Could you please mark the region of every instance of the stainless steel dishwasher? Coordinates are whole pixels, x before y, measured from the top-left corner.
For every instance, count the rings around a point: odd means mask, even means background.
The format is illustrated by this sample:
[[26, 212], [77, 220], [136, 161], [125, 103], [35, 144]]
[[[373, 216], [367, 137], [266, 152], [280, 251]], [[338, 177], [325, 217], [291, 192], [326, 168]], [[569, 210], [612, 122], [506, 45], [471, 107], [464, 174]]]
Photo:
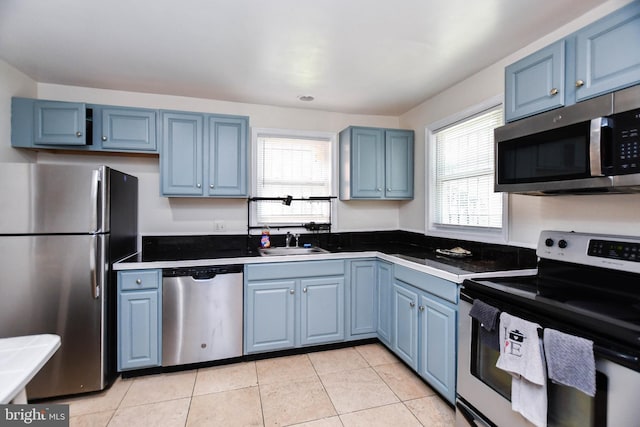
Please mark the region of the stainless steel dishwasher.
[[243, 265], [238, 265], [173, 268], [163, 270], [162, 331], [162, 366], [169, 366], [217, 360], [241, 356], [243, 352]]

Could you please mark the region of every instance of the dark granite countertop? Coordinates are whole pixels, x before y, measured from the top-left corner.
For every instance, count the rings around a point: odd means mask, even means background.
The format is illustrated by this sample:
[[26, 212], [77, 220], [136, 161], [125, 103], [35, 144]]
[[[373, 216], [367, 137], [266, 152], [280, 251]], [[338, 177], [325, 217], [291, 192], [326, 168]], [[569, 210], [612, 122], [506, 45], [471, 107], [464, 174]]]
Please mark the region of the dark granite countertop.
[[[380, 232], [339, 233], [306, 234], [300, 237], [300, 244], [309, 243], [334, 253], [353, 252], [381, 252], [414, 263], [443, 270], [455, 275], [529, 269], [536, 268], [537, 258], [534, 250], [526, 248], [441, 238], [436, 238], [403, 231], [384, 231]], [[122, 261], [133, 263], [147, 262], [258, 257], [259, 236], [233, 235], [183, 235], [179, 236], [142, 236], [142, 252]], [[470, 251], [472, 256], [464, 258], [449, 258], [436, 253], [436, 249], [450, 249], [456, 247], [461, 247]], [[284, 235], [271, 235], [272, 246], [284, 246]]]

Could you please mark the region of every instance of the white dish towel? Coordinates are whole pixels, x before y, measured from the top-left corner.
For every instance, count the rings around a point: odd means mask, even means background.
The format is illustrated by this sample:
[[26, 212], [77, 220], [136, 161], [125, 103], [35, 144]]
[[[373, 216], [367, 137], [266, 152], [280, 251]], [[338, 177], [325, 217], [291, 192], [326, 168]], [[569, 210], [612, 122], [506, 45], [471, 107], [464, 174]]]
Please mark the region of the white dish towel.
[[517, 411], [533, 424], [539, 427], [547, 426], [547, 398], [546, 375], [542, 342], [538, 335], [539, 325], [522, 319], [503, 312], [500, 316], [500, 355], [496, 364], [497, 367], [508, 372], [512, 375], [512, 393], [511, 398], [512, 410]]

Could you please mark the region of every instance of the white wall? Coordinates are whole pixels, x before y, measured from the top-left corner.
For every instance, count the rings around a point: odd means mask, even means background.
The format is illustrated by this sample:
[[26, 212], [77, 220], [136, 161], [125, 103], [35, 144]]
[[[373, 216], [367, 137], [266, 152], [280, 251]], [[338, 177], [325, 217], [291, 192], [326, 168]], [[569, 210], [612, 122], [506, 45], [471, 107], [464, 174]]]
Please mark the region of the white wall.
[[[561, 28], [419, 105], [400, 117], [400, 126], [414, 129], [416, 133], [415, 200], [400, 206], [400, 225], [402, 229], [421, 232], [425, 231], [425, 128], [431, 124], [494, 97], [504, 94], [504, 67], [509, 64], [571, 33], [628, 3], [630, 0], [611, 0]], [[508, 226], [509, 242], [517, 245], [535, 247], [540, 230], [551, 229], [640, 235], [640, 223], [638, 214], [640, 207], [640, 195], [561, 196], [545, 197], [511, 195], [509, 199], [510, 221]]]
[[11, 128], [11, 99], [13, 96], [22, 97], [35, 97], [37, 92], [37, 85], [35, 81], [29, 78], [4, 61], [0, 59], [0, 161], [6, 162], [34, 162], [36, 158], [36, 154], [32, 152], [18, 150], [11, 148], [10, 144]]
[[[56, 153], [42, 150], [37, 156], [37, 162], [103, 163], [137, 176], [140, 184], [140, 234], [207, 233], [220, 233], [214, 229], [214, 221], [223, 221], [228, 234], [246, 233], [247, 200], [226, 199], [168, 198], [159, 196], [160, 183], [158, 157], [149, 155], [134, 156]], [[203, 99], [66, 86], [38, 83], [37, 88], [37, 98], [114, 105], [242, 115], [250, 116], [251, 127], [294, 129], [337, 133], [349, 125], [388, 127], [398, 127], [398, 117], [353, 115], [302, 109], [295, 109]], [[399, 229], [398, 202], [384, 202], [338, 201], [334, 231], [385, 230]], [[6, 161], [3, 155], [0, 161]]]

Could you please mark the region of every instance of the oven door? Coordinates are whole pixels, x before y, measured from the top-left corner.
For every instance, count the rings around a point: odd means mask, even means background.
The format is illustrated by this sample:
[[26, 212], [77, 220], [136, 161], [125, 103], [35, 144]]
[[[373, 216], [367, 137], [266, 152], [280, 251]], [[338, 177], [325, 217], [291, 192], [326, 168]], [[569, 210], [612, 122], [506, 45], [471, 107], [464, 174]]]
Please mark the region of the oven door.
[[[473, 301], [473, 293], [463, 290], [461, 294], [459, 312], [457, 401], [456, 406], [456, 426], [482, 425], [491, 426], [532, 426], [529, 422], [518, 413], [511, 410], [511, 375], [495, 367], [498, 356], [498, 352], [482, 344], [479, 338], [479, 323], [469, 316]], [[592, 398], [574, 388], [563, 386], [548, 382], [548, 426], [569, 426], [592, 427], [631, 425], [637, 425], [640, 415], [640, 407], [637, 403], [637, 397], [640, 392], [640, 373], [622, 366], [602, 356], [596, 350], [596, 396]], [[557, 323], [510, 306], [506, 303], [483, 297], [483, 301], [511, 314], [533, 321], [544, 327], [559, 329]]]

